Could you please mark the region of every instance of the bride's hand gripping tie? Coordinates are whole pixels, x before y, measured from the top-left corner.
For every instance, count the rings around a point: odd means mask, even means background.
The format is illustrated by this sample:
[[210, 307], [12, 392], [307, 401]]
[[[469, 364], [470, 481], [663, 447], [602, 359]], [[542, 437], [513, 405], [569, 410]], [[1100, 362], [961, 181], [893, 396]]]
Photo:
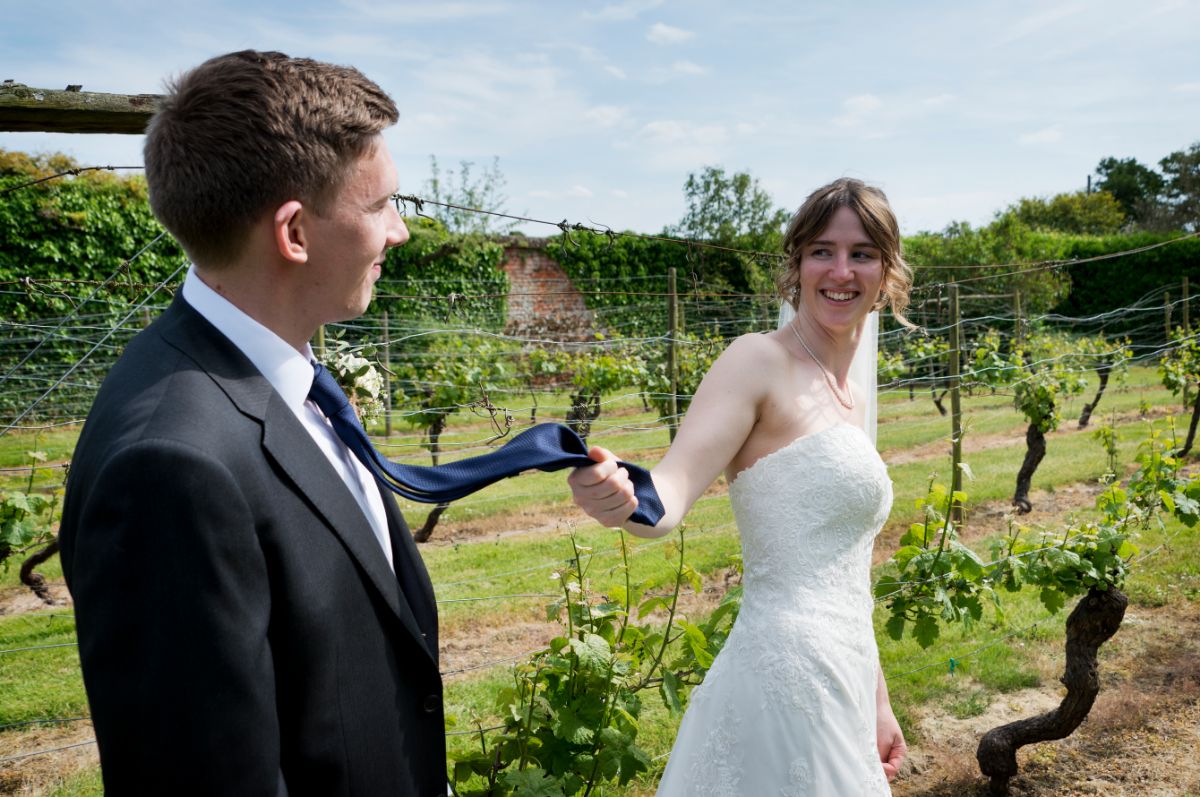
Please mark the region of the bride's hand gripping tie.
[[595, 461], [595, 465], [576, 468], [568, 477], [567, 481], [576, 504], [595, 520], [605, 526], [612, 528], [619, 527], [629, 519], [638, 504], [633, 485], [625, 468], [619, 466], [618, 459], [611, 451], [597, 446], [589, 448], [588, 456]]

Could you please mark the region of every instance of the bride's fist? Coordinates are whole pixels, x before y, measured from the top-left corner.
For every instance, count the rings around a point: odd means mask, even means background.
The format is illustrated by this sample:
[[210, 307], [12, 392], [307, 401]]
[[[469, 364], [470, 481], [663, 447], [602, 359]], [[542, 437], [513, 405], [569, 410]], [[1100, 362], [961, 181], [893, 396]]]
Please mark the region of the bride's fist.
[[637, 507], [638, 502], [627, 470], [619, 465], [617, 457], [611, 452], [601, 447], [592, 447], [587, 454], [596, 464], [575, 468], [568, 478], [568, 484], [571, 488], [574, 501], [581, 509], [598, 522], [609, 527], [619, 527], [626, 521]]

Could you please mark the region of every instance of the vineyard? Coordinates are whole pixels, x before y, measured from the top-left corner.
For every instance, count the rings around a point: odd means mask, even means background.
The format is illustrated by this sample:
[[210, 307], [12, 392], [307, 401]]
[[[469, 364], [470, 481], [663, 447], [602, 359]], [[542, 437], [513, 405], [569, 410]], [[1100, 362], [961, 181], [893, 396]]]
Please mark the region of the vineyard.
[[[893, 479], [896, 502], [875, 547], [876, 624], [883, 668], [913, 755], [895, 788], [896, 795], [980, 795], [1004, 782], [1013, 794], [1200, 794], [1200, 667], [1200, 565], [1200, 486], [1189, 463], [1200, 409], [1200, 343], [1193, 332], [1188, 277], [1197, 241], [1190, 236], [1140, 241], [1063, 260], [1063, 242], [1041, 259], [997, 265], [930, 266], [914, 292], [915, 334], [885, 325], [879, 337], [879, 448]], [[449, 505], [402, 504], [432, 577], [439, 603], [452, 785], [462, 795], [651, 794], [691, 687], [702, 679], [738, 612], [739, 545], [722, 478], [693, 509], [682, 532], [657, 541], [636, 540], [599, 527], [573, 509], [562, 474], [526, 473]], [[776, 304], [767, 291], [771, 258], [567, 228], [546, 246], [589, 309], [585, 332], [557, 317], [512, 318], [500, 244], [413, 217], [413, 241], [392, 254], [369, 315], [325, 330], [315, 348], [353, 397], [380, 449], [398, 461], [430, 465], [484, 452], [531, 424], [553, 420], [645, 467], [659, 460], [705, 369], [735, 335], [772, 328]], [[6, 213], [20, 216], [29, 250], [0, 263], [0, 561], [0, 793], [99, 795], [101, 787], [66, 591], [52, 545], [70, 458], [93, 393], [124, 344], [165, 306], [182, 278], [183, 256], [147, 216], [137, 182], [98, 177], [100, 208], [71, 191], [0, 195]], [[975, 749], [990, 730], [1055, 709], [1065, 699], [1087, 705], [1038, 745], [1019, 742], [1018, 771], [979, 769]], [[1106, 631], [1081, 644], [1099, 657], [1098, 682], [1071, 679], [1072, 662], [1097, 670], [1066, 643], [1088, 608], [1117, 612]], [[1072, 286], [1123, 272], [1133, 271], [1119, 302], [1086, 311]], [[89, 219], [104, 212], [134, 219], [113, 240], [96, 240]], [[24, 275], [20, 259], [49, 253], [58, 270]], [[909, 250], [917, 271], [936, 255], [916, 240]]]

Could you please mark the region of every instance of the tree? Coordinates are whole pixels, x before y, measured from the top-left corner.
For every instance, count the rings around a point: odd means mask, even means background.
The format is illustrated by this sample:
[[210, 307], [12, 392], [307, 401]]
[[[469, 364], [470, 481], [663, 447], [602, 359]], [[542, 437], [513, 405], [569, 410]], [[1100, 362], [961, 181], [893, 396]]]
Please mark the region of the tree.
[[1163, 194], [1165, 202], [1169, 207], [1176, 227], [1191, 231], [1200, 230], [1200, 140], [1186, 149], [1172, 153], [1160, 161], [1160, 167], [1165, 178]]
[[953, 222], [940, 232], [922, 232], [904, 239], [905, 256], [909, 262], [918, 264], [913, 277], [916, 285], [986, 278], [989, 292], [1002, 293], [1021, 292], [1023, 307], [1028, 314], [1045, 313], [1066, 297], [1070, 289], [1070, 280], [1058, 269], [1033, 270], [1014, 268], [1012, 264], [1035, 263], [1062, 258], [1071, 240], [1063, 233], [1032, 229], [1012, 213], [1002, 213], [987, 227], [973, 228], [968, 222]]
[[[511, 232], [518, 222], [487, 214], [505, 212], [508, 197], [504, 193], [506, 180], [500, 170], [498, 157], [493, 159], [491, 165], [480, 170], [477, 176], [471, 176], [475, 165], [470, 161], [461, 161], [459, 171], [440, 170], [436, 157], [431, 155], [431, 177], [426, 183], [426, 195], [435, 202], [459, 206], [455, 207], [431, 206], [422, 212], [438, 219], [452, 233], [491, 235]], [[488, 211], [483, 213], [473, 211]]]
[[1110, 192], [1089, 192], [1061, 193], [1049, 199], [1039, 198], [1022, 198], [1004, 212], [1013, 215], [1030, 229], [1089, 235], [1102, 235], [1117, 233], [1126, 221], [1126, 215], [1117, 199]]
[[774, 207], [774, 200], [748, 172], [739, 172], [727, 176], [723, 167], [707, 166], [699, 174], [690, 173], [684, 186], [687, 209], [680, 223], [667, 231], [682, 237], [713, 242], [760, 251], [778, 251], [782, 238], [782, 229], [788, 218], [787, 210]]
[[1100, 177], [1095, 186], [1101, 191], [1109, 193], [1114, 197], [1129, 220], [1134, 225], [1140, 227], [1158, 215], [1156, 211], [1161, 204], [1160, 195], [1164, 187], [1163, 176], [1132, 158], [1120, 159], [1109, 157], [1100, 161], [1096, 168], [1096, 174]]

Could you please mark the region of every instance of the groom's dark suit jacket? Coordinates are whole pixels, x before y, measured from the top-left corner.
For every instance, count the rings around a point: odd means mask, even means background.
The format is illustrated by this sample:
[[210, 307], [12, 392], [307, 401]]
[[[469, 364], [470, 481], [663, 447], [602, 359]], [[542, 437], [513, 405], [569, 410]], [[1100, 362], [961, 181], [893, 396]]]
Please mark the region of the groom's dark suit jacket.
[[396, 566], [393, 574], [361, 508], [292, 411], [240, 351], [180, 297], [162, 316], [132, 341], [99, 392], [72, 460], [60, 535], [63, 569], [75, 603], [80, 655], [108, 795], [333, 795], [445, 797], [446, 781], [442, 686], [438, 668], [436, 607], [430, 581], [392, 496], [384, 495]]

